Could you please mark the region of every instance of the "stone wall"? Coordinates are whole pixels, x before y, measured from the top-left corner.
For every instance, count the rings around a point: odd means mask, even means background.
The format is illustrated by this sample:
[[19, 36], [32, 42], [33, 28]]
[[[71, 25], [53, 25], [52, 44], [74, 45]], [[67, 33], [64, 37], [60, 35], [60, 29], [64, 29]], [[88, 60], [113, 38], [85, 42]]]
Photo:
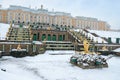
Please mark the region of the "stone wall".
[[46, 35], [46, 39], [48, 39], [48, 37], [49, 33], [51, 37], [54, 35], [56, 35], [56, 41], [60, 41], [58, 39], [59, 35], [63, 35], [62, 36], [64, 35], [65, 36], [64, 40], [61, 41], [70, 41], [70, 39], [68, 37], [68, 32], [66, 31], [60, 31], [52, 30], [48, 30], [36, 29], [32, 29], [32, 35], [35, 35], [33, 34], [37, 35], [37, 39], [35, 40], [40, 41], [42, 41], [42, 35], [45, 34]]
[[16, 43], [14, 44], [9, 42], [7, 43], [0, 43], [0, 52], [1, 50], [3, 54], [1, 55], [10, 55], [10, 53], [12, 49], [16, 49], [19, 44], [20, 44], [21, 48], [22, 49], [26, 49], [30, 56], [31, 55], [34, 53], [35, 54], [39, 54], [41, 52], [40, 49], [40, 48], [44, 48], [44, 45], [42, 44], [24, 44]]

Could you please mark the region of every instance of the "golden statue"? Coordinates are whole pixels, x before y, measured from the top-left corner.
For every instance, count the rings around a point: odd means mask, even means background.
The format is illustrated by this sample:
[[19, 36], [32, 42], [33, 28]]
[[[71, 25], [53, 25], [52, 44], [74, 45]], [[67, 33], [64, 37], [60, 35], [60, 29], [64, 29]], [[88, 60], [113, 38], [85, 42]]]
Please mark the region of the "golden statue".
[[104, 51], [108, 50], [105, 45], [102, 47], [103, 52]]
[[10, 23], [10, 29], [12, 26], [12, 20]]
[[88, 48], [89, 50], [89, 43], [86, 39], [83, 41], [84, 49], [85, 53], [88, 53], [89, 52]]
[[21, 48], [20, 43], [17, 47], [17, 50], [21, 50]]
[[47, 30], [51, 30], [51, 27], [48, 27]]

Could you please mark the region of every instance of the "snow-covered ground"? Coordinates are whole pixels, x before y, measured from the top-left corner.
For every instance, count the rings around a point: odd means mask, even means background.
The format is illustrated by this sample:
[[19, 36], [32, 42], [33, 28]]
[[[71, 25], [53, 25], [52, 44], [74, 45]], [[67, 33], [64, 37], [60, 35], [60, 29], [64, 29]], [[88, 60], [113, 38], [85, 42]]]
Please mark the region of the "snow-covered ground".
[[9, 24], [0, 23], [0, 40], [5, 40], [6, 36], [7, 33], [10, 26]]
[[116, 43], [116, 38], [120, 38], [120, 32], [110, 31], [105, 31], [93, 30], [88, 30], [92, 33], [94, 33], [100, 36], [101, 37], [109, 38], [110, 37], [113, 43]]
[[[120, 57], [114, 57], [108, 60], [109, 67], [108, 68], [98, 69], [92, 69], [84, 70], [80, 68], [69, 63], [69, 60], [72, 55], [49, 55], [49, 51], [48, 51], [44, 54], [39, 55], [32, 57], [17, 58], [9, 57], [4, 57], [0, 59], [0, 68], [6, 69], [6, 72], [0, 70], [0, 80], [120, 80], [120, 76], [119, 78], [120, 72]], [[51, 50], [50, 53], [52, 52]]]
[[46, 54], [57, 55], [64, 55], [65, 54], [70, 55], [68, 54], [72, 54], [76, 51], [70, 50], [48, 50], [47, 49]]

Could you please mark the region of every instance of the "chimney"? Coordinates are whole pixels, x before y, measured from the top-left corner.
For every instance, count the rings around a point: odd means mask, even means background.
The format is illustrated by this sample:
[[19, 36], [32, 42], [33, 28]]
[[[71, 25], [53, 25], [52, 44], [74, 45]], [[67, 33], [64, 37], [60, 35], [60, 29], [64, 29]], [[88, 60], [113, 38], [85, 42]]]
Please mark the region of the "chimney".
[[53, 7], [52, 12], [54, 12], [54, 8]]
[[41, 5], [41, 9], [43, 9], [43, 5]]
[[31, 9], [31, 5], [29, 5], [30, 10]]
[[37, 7], [34, 8], [37, 10]]
[[2, 5], [0, 5], [0, 8], [2, 8]]

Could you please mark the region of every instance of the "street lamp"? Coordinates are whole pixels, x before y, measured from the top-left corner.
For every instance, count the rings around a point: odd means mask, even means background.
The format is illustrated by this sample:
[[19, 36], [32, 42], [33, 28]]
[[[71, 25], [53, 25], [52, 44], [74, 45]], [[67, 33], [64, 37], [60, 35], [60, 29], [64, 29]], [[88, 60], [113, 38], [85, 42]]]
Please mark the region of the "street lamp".
[[74, 45], [74, 49], [76, 54], [76, 48], [78, 44], [76, 40], [75, 40]]

